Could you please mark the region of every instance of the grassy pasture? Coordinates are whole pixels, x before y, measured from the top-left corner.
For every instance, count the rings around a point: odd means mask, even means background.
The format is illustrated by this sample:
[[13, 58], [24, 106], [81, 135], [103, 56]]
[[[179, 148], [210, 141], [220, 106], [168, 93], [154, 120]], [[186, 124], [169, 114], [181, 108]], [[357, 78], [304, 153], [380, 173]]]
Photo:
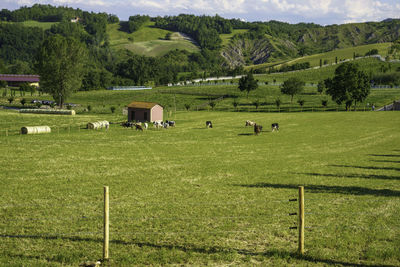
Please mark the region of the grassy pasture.
[[[303, 94], [295, 96], [291, 104], [289, 96], [280, 94], [280, 89], [278, 85], [271, 85], [274, 77], [279, 84], [292, 75], [300, 75], [300, 71], [296, 73], [269, 75], [257, 75], [256, 78], [263, 82], [267, 80], [270, 85], [260, 85], [256, 91], [250, 93], [248, 98], [238, 90], [237, 83], [231, 84], [204, 85], [175, 87], [158, 87], [152, 90], [134, 91], [113, 91], [105, 90], [76, 92], [66, 102], [78, 104], [76, 111], [81, 114], [86, 114], [84, 111], [89, 104], [92, 108], [90, 114], [111, 114], [110, 107], [116, 107], [116, 113], [121, 113], [123, 108], [132, 101], [147, 101], [161, 103], [168, 112], [176, 109], [179, 111], [185, 110], [185, 104], [189, 104], [191, 110], [204, 109], [211, 109], [208, 104], [210, 100], [218, 99], [222, 96], [228, 96], [221, 100], [217, 101], [214, 109], [220, 111], [234, 111], [233, 102], [235, 99], [239, 102], [238, 111], [245, 112], [278, 112], [275, 101], [278, 97], [282, 101], [280, 109], [281, 112], [317, 111], [325, 111], [321, 104], [321, 100], [328, 100], [328, 104], [326, 110], [345, 110], [343, 105], [339, 107], [325, 94], [319, 95], [315, 86], [307, 85]], [[400, 90], [397, 88], [389, 89], [372, 89], [369, 97], [362, 103], [358, 103], [357, 110], [369, 110], [373, 102], [377, 108], [390, 103], [394, 100], [400, 100]], [[36, 95], [30, 96], [28, 92], [25, 96], [20, 96], [18, 91], [14, 101], [14, 105], [21, 107], [20, 100], [24, 97], [29, 104], [32, 99], [39, 99], [52, 100], [51, 96], [45, 95], [40, 96]], [[0, 105], [9, 105], [7, 100], [8, 96], [0, 98]], [[298, 98], [306, 101], [302, 109], [297, 102]], [[260, 106], [256, 110], [254, 102], [259, 100]], [[307, 77], [309, 71], [304, 71], [302, 77]], [[0, 95], [2, 95], [3, 90], [0, 90]]]
[[[114, 24], [107, 24], [107, 33], [109, 34], [111, 47], [118, 49], [127, 49], [141, 55], [152, 56], [161, 56], [169, 51], [177, 49], [186, 50], [190, 52], [199, 51], [198, 47], [189, 41], [184, 39], [177, 33], [157, 28], [154, 27], [154, 22], [149, 22], [133, 33], [128, 33], [120, 30], [120, 26], [118, 23]], [[171, 40], [165, 40], [166, 33], [172, 33]]]
[[300, 63], [309, 62], [312, 68], [320, 65], [320, 59], [322, 59], [322, 64], [326, 60], [328, 65], [329, 64], [335, 63], [336, 57], [338, 61], [348, 59], [353, 59], [354, 53], [355, 53], [359, 56], [364, 56], [368, 52], [373, 49], [377, 49], [380, 55], [384, 57], [388, 54], [388, 51], [392, 44], [393, 43], [380, 43], [376, 44], [372, 44], [353, 47], [333, 50], [328, 52], [317, 54], [301, 57], [291, 60], [286, 60], [269, 63], [260, 64], [252, 66], [247, 66], [246, 69], [255, 68], [257, 69], [262, 68], [267, 68], [273, 66], [278, 68], [284, 64], [288, 65], [292, 65], [295, 63]]
[[245, 33], [249, 30], [247, 29], [236, 29], [232, 30], [232, 33], [228, 34], [221, 34], [219, 35], [222, 41], [222, 46], [224, 46], [228, 44], [233, 36], [237, 34], [240, 34]]
[[319, 66], [320, 60], [321, 58], [324, 63], [324, 60], [327, 60], [329, 64], [335, 63], [335, 59], [337, 56], [338, 61], [342, 59], [352, 59], [354, 54], [355, 53], [361, 56], [363, 56], [368, 52], [373, 49], [377, 49], [380, 55], [384, 57], [388, 54], [388, 51], [392, 44], [393, 43], [380, 43], [378, 44], [373, 44], [353, 47], [349, 48], [339, 49], [332, 51], [324, 53], [303, 57], [289, 61], [287, 64], [290, 65], [296, 63], [310, 62], [311, 67]]
[[[289, 265], [312, 266], [334, 265], [361, 266], [375, 265], [400, 266], [400, 224], [399, 217], [400, 191], [399, 162], [400, 156], [400, 118], [396, 112], [257, 113], [237, 112], [180, 112], [176, 114], [177, 128], [139, 132], [112, 124], [109, 131], [91, 131], [77, 128], [79, 124], [102, 119], [117, 121], [125, 119], [120, 115], [103, 114], [68, 116], [23, 114], [0, 109], [0, 129], [33, 125], [72, 126], [71, 131], [65, 129], [51, 134], [24, 136], [16, 134], [0, 135], [1, 162], [0, 167], [0, 266], [75, 266], [87, 260], [94, 260], [102, 257], [102, 185], [110, 185], [111, 240], [110, 247], [111, 262], [113, 266], [182, 264], [193, 265], [253, 265], [258, 264], [276, 266]], [[297, 203], [286, 200], [297, 197], [297, 185], [304, 185], [306, 197], [306, 252], [304, 257], [295, 256], [297, 231], [288, 229], [296, 224], [296, 218], [287, 214], [297, 210]], [[265, 126], [260, 136], [253, 136], [251, 128], [243, 127], [246, 119], [253, 120]], [[274, 122], [280, 122], [281, 131], [271, 133], [267, 126]], [[204, 129], [205, 120], [212, 120], [214, 129]]]
[[[265, 74], [257, 75], [257, 79], [261, 81], [272, 81], [274, 78], [278, 81], [283, 81], [291, 77], [298, 77], [307, 82], [319, 83], [317, 82], [334, 76], [335, 70], [338, 66], [336, 65], [331, 65], [325, 67], [314, 69], [304, 70], [293, 72], [279, 73]], [[366, 58], [352, 61], [359, 65], [360, 69], [366, 72], [367, 74], [372, 73], [380, 73], [380, 66], [384, 65], [387, 66], [391, 66], [392, 71], [394, 71], [400, 67], [400, 63], [386, 63], [374, 58]]]
[[51, 28], [53, 25], [59, 23], [57, 22], [42, 22], [30, 20], [22, 22], [0, 22], [3, 23], [15, 23], [20, 24], [26, 27], [38, 27], [44, 29], [42, 30], [47, 30]]

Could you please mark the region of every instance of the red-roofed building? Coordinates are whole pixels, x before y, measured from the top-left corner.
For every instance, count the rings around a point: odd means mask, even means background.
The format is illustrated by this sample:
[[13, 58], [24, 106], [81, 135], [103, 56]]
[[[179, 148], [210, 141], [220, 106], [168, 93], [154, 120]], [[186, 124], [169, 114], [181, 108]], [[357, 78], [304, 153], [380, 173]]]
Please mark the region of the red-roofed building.
[[144, 122], [148, 121], [151, 122], [158, 121], [162, 121], [163, 119], [163, 107], [157, 103], [147, 102], [134, 101], [127, 106], [128, 108], [128, 121], [137, 121]]
[[39, 75], [26, 75], [8, 74], [0, 74], [0, 80], [6, 81], [7, 82], [9, 86], [19, 86], [23, 83], [29, 83], [29, 84], [34, 86], [39, 87], [40, 77]]

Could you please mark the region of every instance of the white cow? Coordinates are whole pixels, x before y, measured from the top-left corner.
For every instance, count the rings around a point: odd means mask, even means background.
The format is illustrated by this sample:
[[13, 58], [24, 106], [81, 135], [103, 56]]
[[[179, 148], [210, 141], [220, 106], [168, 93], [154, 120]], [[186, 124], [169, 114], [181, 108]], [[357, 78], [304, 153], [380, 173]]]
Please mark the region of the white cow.
[[247, 119], [245, 126], [254, 126], [256, 123], [252, 121], [248, 120]]

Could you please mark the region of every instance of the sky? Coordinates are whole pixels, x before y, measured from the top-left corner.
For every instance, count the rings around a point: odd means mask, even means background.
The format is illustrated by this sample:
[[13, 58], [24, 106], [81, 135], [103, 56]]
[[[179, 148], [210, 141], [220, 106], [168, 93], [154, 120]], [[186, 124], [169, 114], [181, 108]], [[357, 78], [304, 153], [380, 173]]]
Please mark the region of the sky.
[[310, 22], [322, 25], [340, 24], [357, 22], [376, 21], [381, 21], [388, 18], [400, 18], [400, 0], [46, 0], [35, 1], [29, 0], [0, 0], [0, 9], [5, 8], [11, 10], [17, 9], [22, 6], [31, 6], [34, 4], [49, 4], [55, 6], [66, 6], [75, 8], [79, 8], [85, 11], [102, 12], [117, 15], [120, 20], [128, 20], [129, 16], [140, 14], [154, 16], [168, 16], [183, 14], [208, 15], [213, 16], [217, 14], [222, 17], [242, 19], [246, 21], [263, 21], [276, 20], [291, 23]]

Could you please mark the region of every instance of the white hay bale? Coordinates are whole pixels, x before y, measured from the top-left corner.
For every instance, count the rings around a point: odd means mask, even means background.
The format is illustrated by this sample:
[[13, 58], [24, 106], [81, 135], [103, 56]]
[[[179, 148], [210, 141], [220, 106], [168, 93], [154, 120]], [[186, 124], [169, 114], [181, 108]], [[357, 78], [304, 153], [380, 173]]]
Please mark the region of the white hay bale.
[[95, 129], [95, 130], [104, 128], [108, 129], [109, 127], [109, 122], [107, 121], [98, 121], [96, 122], [89, 122], [87, 125], [87, 129]]
[[30, 127], [22, 127], [21, 130], [21, 134], [36, 134], [45, 133], [49, 133], [51, 132], [51, 128], [48, 126], [34, 126]]
[[18, 111], [21, 113], [27, 113], [44, 114], [50, 114], [67, 115], [76, 115], [76, 114], [75, 110], [67, 110], [49, 109], [22, 109]]

